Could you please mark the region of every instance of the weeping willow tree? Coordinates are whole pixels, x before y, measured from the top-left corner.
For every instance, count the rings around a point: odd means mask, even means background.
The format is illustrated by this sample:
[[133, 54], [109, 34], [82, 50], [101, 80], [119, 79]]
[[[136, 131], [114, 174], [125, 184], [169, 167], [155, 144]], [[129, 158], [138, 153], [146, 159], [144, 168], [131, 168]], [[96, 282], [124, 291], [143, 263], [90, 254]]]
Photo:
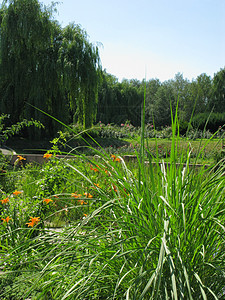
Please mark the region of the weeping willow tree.
[[87, 34], [79, 25], [71, 24], [63, 29], [63, 41], [59, 53], [59, 59], [63, 73], [62, 79], [63, 81], [63, 86], [66, 87], [69, 104], [74, 120], [77, 121], [86, 128], [90, 127], [95, 119], [97, 110], [98, 88], [98, 84], [101, 78], [101, 72], [98, 48], [88, 41]]
[[[70, 122], [70, 113], [75, 114], [79, 122], [83, 124], [85, 128], [91, 126], [95, 116], [97, 97], [97, 88], [99, 77], [99, 60], [98, 49], [88, 42], [86, 33], [77, 26], [71, 25], [63, 29], [59, 25], [53, 18], [53, 12], [54, 4], [48, 9], [37, 0], [12, 0], [3, 2], [0, 12], [0, 108], [1, 112], [6, 113], [11, 115], [11, 121], [14, 123], [24, 118], [33, 118], [42, 122], [45, 126], [47, 135], [54, 134], [58, 128], [58, 124], [32, 107], [36, 107], [48, 113], [61, 120]], [[33, 131], [30, 135], [34, 136]]]
[[[54, 27], [50, 19], [50, 11], [44, 9], [37, 0], [18, 0], [14, 1], [6, 1], [2, 9], [1, 34], [1, 52], [0, 79], [1, 96], [0, 107], [1, 111], [11, 115], [11, 122], [16, 122], [24, 118], [34, 118], [46, 123], [46, 119], [44, 115], [27, 104], [28, 103], [48, 112], [50, 107], [52, 106], [51, 102], [54, 97], [52, 94], [53, 89], [51, 85], [51, 78], [57, 77], [55, 68], [50, 65], [55, 62], [52, 59], [54, 50], [52, 39]], [[45, 124], [47, 129], [52, 128], [49, 124]], [[53, 85], [57, 85], [57, 80]], [[54, 91], [59, 90], [55, 88]]]

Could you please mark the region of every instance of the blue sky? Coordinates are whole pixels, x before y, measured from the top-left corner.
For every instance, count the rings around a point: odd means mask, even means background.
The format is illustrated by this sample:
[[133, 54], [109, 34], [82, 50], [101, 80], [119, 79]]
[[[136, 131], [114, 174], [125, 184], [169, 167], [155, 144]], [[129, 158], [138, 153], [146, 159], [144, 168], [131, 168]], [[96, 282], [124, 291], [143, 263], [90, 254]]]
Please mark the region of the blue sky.
[[[57, 5], [58, 12], [55, 17], [63, 27], [72, 22], [79, 24], [88, 32], [90, 42], [101, 42], [100, 55], [103, 69], [114, 75], [120, 80], [124, 78], [142, 80], [146, 75], [146, 79], [157, 78], [162, 81], [174, 78], [175, 73], [183, 73], [184, 78], [192, 79], [203, 73], [211, 76], [225, 66], [225, 0], [64, 0]], [[41, 2], [47, 5], [52, 2], [49, 0], [42, 0]]]

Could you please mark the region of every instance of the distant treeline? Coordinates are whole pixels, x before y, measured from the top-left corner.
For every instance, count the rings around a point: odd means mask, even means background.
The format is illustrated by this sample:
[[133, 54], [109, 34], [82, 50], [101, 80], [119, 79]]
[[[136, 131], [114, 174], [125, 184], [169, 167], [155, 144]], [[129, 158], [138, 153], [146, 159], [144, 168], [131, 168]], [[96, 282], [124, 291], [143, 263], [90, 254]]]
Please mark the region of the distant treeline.
[[178, 100], [178, 112], [181, 130], [186, 130], [188, 123], [192, 120], [191, 125], [196, 128], [204, 129], [205, 125], [208, 130], [215, 131], [225, 123], [225, 67], [215, 74], [213, 78], [204, 73], [191, 81], [184, 79], [181, 73], [176, 74], [174, 79], [162, 82], [157, 79], [152, 79], [148, 81], [128, 80], [124, 80], [120, 83], [115, 77], [104, 72], [102, 81], [99, 87], [98, 102], [97, 119], [105, 123], [114, 123], [118, 124], [123, 123], [128, 120], [135, 126], [140, 126], [141, 122], [142, 105], [144, 97], [144, 91], [146, 87], [146, 115], [145, 117], [146, 123], [154, 123], [157, 128], [163, 127], [171, 124], [171, 111], [175, 112]]
[[[10, 124], [26, 119], [35, 119], [41, 121], [45, 126], [45, 130], [28, 128], [27, 133], [30, 137], [35, 138], [54, 135], [61, 125], [44, 113], [41, 110], [66, 124], [81, 123], [85, 129], [97, 122], [121, 124], [128, 120], [135, 126], [140, 126], [145, 87], [146, 89], [146, 122], [159, 127], [171, 124], [171, 108], [174, 113], [179, 99], [178, 111], [181, 129], [185, 130], [189, 121], [192, 119], [192, 126], [203, 128], [208, 120], [208, 128], [213, 131], [225, 123], [225, 67], [217, 72], [213, 78], [205, 74], [200, 75], [190, 82], [179, 73], [172, 79], [164, 82], [154, 79], [148, 81], [126, 80], [119, 82], [117, 78], [102, 70], [99, 56], [98, 47], [89, 41], [87, 33], [79, 25], [71, 24], [63, 28], [59, 24], [53, 17], [55, 9], [55, 4], [47, 8], [37, 0], [11, 0], [2, 2], [0, 9], [0, 112], [10, 115]], [[212, 116], [208, 119], [210, 112]]]

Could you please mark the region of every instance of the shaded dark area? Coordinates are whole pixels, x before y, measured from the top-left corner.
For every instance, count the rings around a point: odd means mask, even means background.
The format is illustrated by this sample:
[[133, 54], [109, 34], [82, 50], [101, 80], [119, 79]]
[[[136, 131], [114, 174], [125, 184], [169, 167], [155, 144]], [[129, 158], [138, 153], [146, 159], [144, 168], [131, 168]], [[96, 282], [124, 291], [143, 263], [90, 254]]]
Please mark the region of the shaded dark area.
[[[111, 138], [101, 138], [99, 137], [95, 139], [96, 143], [90, 138], [86, 138], [86, 142], [81, 139], [74, 140], [70, 142], [65, 147], [59, 144], [59, 150], [63, 152], [67, 152], [71, 151], [71, 148], [76, 148], [76, 152], [84, 153], [92, 151], [86, 147], [89, 145], [96, 148], [100, 146], [104, 148], [109, 147], [116, 148], [129, 145], [129, 143], [121, 139]], [[43, 154], [47, 151], [50, 150], [53, 145], [48, 139], [36, 140], [32, 141], [26, 138], [12, 137], [7, 142], [5, 145], [18, 153], [35, 154]]]
[[26, 138], [16, 137], [12, 137], [7, 141], [5, 145], [18, 153], [27, 153], [27, 154], [31, 153], [35, 153], [39, 154], [44, 153], [51, 148], [52, 145], [47, 138], [42, 140], [30, 140]]

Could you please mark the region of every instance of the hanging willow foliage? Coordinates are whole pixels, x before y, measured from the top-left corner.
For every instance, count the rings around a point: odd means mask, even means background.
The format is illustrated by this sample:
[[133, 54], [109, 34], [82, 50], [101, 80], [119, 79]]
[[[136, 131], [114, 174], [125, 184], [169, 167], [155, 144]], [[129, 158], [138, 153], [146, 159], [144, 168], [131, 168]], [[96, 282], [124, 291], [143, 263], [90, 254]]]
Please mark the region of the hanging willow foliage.
[[59, 51], [59, 60], [63, 73], [63, 84], [66, 88], [69, 101], [70, 108], [75, 119], [86, 128], [91, 126], [96, 116], [98, 84], [100, 79], [100, 68], [98, 48], [89, 42], [87, 38], [87, 34], [79, 25], [71, 24], [64, 28], [62, 35], [63, 35], [63, 39], [61, 47]]
[[91, 126], [96, 115], [97, 95], [97, 91], [100, 69], [98, 49], [88, 41], [86, 32], [74, 24], [62, 29], [57, 22], [52, 20], [52, 7], [47, 8], [40, 4], [38, 0], [12, 0], [3, 2], [0, 12], [0, 106], [0, 111], [11, 115], [11, 121], [14, 123], [24, 118], [33, 118], [41, 121], [48, 130], [47, 134], [54, 134], [58, 129], [58, 125], [46, 116], [27, 104], [28, 103], [46, 112], [63, 121], [68, 123], [72, 120], [71, 115], [86, 128]]

